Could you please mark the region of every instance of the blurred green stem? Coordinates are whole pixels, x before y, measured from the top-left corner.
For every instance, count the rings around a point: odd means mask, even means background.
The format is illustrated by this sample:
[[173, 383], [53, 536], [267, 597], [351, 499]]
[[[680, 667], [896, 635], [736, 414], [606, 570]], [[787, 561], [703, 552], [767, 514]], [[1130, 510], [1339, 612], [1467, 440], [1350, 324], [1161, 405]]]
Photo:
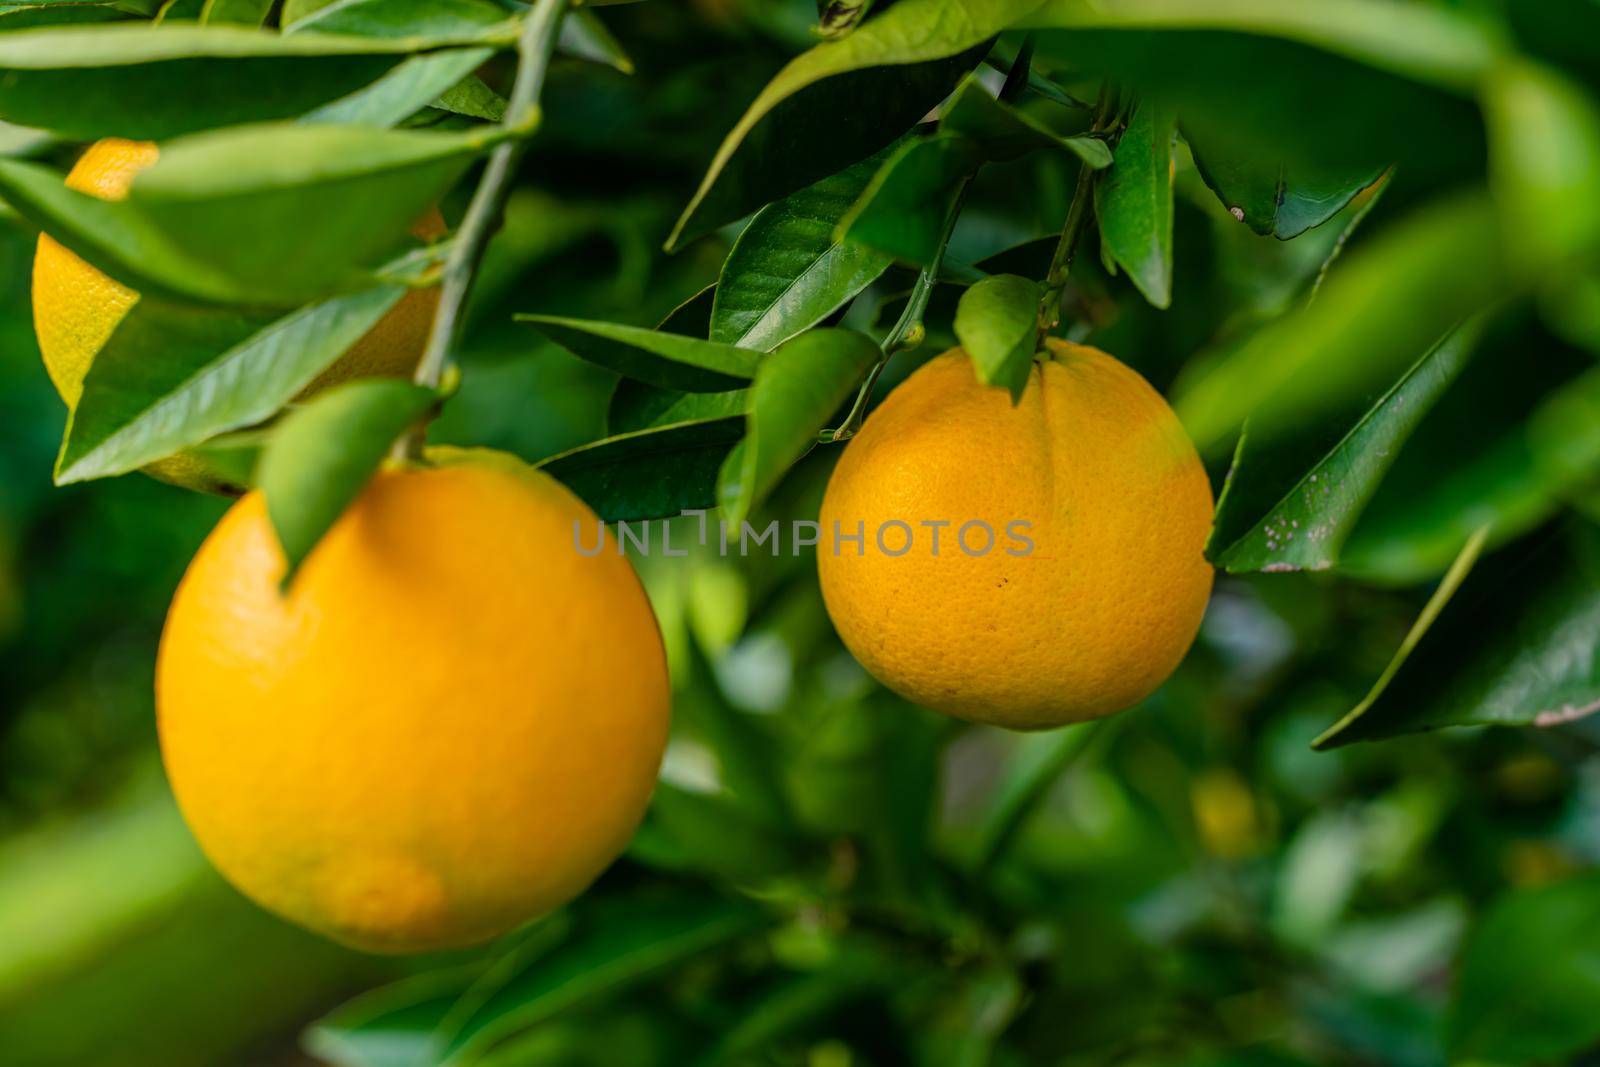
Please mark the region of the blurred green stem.
[[[562, 21], [571, 0], [537, 0], [522, 26], [518, 42], [519, 65], [501, 125], [512, 135], [493, 148], [443, 268], [440, 299], [427, 344], [414, 376], [416, 382], [436, 389], [464, 325], [463, 313], [482, 257], [507, 202], [515, 169], [540, 118], [539, 101]], [[401, 442], [401, 453], [413, 458], [420, 453], [424, 431], [419, 428]]]
[[[1096, 170], [1085, 162], [1080, 167], [1076, 188], [1045, 281], [1045, 290], [1040, 302], [1038, 314], [1038, 339], [1040, 346], [1060, 321], [1061, 302], [1070, 273], [1076, 249], [1090, 215], [1096, 177]], [[1117, 124], [1118, 108], [1115, 90], [1109, 85], [1102, 89], [1091, 131], [1098, 133]]]
[[983, 825], [972, 867], [975, 874], [981, 877], [1002, 857], [1026, 821], [1059, 778], [1082, 758], [1089, 749], [1109, 735], [1108, 724], [1117, 721], [1114, 717], [1076, 725], [1047, 734], [1027, 735], [1020, 744], [1007, 776]]

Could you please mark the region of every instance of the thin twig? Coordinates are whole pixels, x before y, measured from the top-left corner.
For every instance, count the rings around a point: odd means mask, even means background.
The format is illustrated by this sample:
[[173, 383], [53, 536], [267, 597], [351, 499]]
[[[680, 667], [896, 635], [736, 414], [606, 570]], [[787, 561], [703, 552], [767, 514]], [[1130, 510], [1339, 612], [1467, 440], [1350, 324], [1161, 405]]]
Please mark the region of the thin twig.
[[[1041, 297], [1038, 314], [1038, 338], [1040, 346], [1060, 321], [1060, 305], [1069, 277], [1077, 246], [1090, 216], [1096, 171], [1085, 162], [1080, 168], [1074, 194], [1045, 281], [1045, 291]], [[1098, 133], [1116, 125], [1117, 104], [1114, 93], [1108, 85], [1102, 92], [1096, 110], [1092, 131]]]
[[[426, 346], [413, 378], [418, 384], [436, 388], [463, 328], [463, 315], [482, 257], [510, 194], [515, 169], [540, 118], [539, 101], [562, 20], [571, 0], [537, 0], [518, 37], [519, 65], [501, 125], [512, 134], [493, 148], [443, 268], [440, 297]], [[423, 431], [419, 429], [399, 443], [403, 454], [414, 457], [421, 449]]]

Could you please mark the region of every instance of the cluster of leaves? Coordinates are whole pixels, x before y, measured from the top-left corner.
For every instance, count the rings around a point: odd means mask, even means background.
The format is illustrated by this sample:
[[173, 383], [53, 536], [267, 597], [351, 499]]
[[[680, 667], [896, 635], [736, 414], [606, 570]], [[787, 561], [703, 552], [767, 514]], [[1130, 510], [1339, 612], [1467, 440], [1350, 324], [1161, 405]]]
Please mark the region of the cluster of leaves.
[[[1596, 1041], [1594, 881], [1584, 877], [1512, 897], [1483, 921], [1448, 995], [1438, 986], [1463, 924], [1464, 873], [1395, 874], [1426, 842], [1483, 828], [1400, 781], [1357, 809], [1314, 811], [1371, 783], [1342, 752], [1322, 772], [1280, 753], [1236, 769], [1184, 716], [1240, 728], [1261, 709], [1315, 704], [1325, 747], [1456, 724], [1528, 723], [1580, 748], [1600, 689], [1600, 575], [1593, 525], [1600, 446], [1600, 52], [1600, 17], [1586, 0], [1509, 0], [1499, 7], [1371, 0], [1228, 0], [1182, 5], [1133, 0], [885, 0], [825, 7], [825, 38], [783, 67], [736, 122], [667, 240], [676, 249], [747, 217], [709, 286], [653, 327], [537, 312], [502, 333], [509, 349], [546, 339], [617, 378], [604, 426], [535, 457], [610, 520], [633, 522], [716, 505], [727, 520], [811, 514], [831, 450], [812, 448], [868, 378], [882, 391], [922, 353], [959, 340], [991, 385], [1019, 388], [1044, 319], [1124, 357], [1165, 388], [1208, 459], [1234, 448], [1209, 554], [1223, 571], [1252, 577], [1219, 610], [1244, 610], [1257, 647], [1287, 624], [1307, 663], [1260, 655], [1232, 664], [1225, 626], [1151, 708], [1150, 734], [1069, 731], [1013, 744], [975, 812], [950, 808], [962, 745], [998, 743], [915, 715], [841, 666], [802, 559], [699, 567], [696, 590], [651, 582], [674, 652], [684, 736], [631, 859], [588, 901], [476, 959], [369, 994], [310, 1032], [309, 1047], [341, 1067], [481, 1062], [996, 1062], [1435, 1062], [1444, 1054], [1512, 1063], [1563, 1056]], [[517, 40], [522, 9], [478, 0], [341, 0], [328, 4], [171, 3], [151, 11], [127, 2], [4, 5], [15, 27], [91, 22], [0, 35], [0, 118], [16, 124], [12, 156], [107, 134], [163, 138], [162, 160], [117, 204], [65, 191], [58, 171], [18, 158], [0, 160], [0, 198], [143, 296], [92, 368], [57, 463], [61, 482], [119, 474], [185, 448], [236, 458], [239, 483], [261, 481], [292, 553], [306, 553], [396, 436], [441, 398], [401, 382], [350, 385], [276, 419], [319, 372], [451, 251], [405, 247], [405, 225], [511, 137], [501, 98], [474, 73]], [[1286, 571], [1321, 571], [1425, 592], [1410, 633], [1367, 634], [1393, 661], [1383, 670], [1347, 636], [1346, 585]], [[560, 47], [582, 61], [631, 66], [599, 17], [569, 14]], [[793, 683], [775, 698], [739, 691], [740, 663], [776, 642]], [[1278, 774], [1296, 831], [1269, 860], [1273, 812], [1240, 777]], [[1064, 788], [1104, 823], [1035, 842]], [[1417, 906], [1364, 925], [1352, 913], [1362, 880]], [[1379, 678], [1351, 712], [1308, 694]]]

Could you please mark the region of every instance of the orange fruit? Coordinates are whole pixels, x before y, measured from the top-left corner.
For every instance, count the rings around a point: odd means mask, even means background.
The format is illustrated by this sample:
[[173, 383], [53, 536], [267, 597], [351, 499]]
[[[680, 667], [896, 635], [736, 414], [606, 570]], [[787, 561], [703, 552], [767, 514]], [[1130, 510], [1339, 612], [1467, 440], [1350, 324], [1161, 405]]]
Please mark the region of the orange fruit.
[[[47, 372], [69, 410], [74, 410], [81, 394], [83, 380], [97, 354], [140, 295], [99, 271], [49, 236], [40, 235], [34, 260], [32, 298], [36, 333]], [[410, 376], [422, 354], [438, 300], [437, 288], [410, 292], [312, 384], [305, 393], [357, 377]], [[79, 159], [66, 178], [67, 187], [106, 200], [124, 199], [137, 174], [156, 163], [160, 151], [154, 143], [107, 138], [93, 144]], [[211, 469], [194, 456], [182, 453], [147, 466], [146, 473], [184, 487], [213, 491], [226, 488]], [[444, 235], [445, 223], [435, 208], [416, 224], [412, 233], [424, 240]]]
[[1168, 405], [1137, 373], [1097, 349], [1051, 340], [1015, 407], [1007, 391], [979, 384], [965, 351], [957, 349], [933, 359], [892, 392], [848, 445], [834, 470], [821, 508], [820, 581], [827, 608], [844, 643], [871, 674], [915, 703], [959, 717], [1016, 729], [1040, 729], [1101, 717], [1133, 705], [1154, 691], [1175, 669], [1196, 635], [1211, 589], [1212, 571], [1202, 555], [1213, 512], [1209, 483], [1195, 450]]
[[308, 557], [286, 592], [279, 588], [286, 564], [259, 492], [237, 501], [198, 551], [173, 599], [156, 667], [159, 734], [165, 765], [180, 808], [207, 856], [240, 890], [269, 910], [347, 944], [383, 952], [421, 951], [480, 943], [561, 905], [586, 887], [624, 848], [646, 808], [667, 739], [670, 695], [665, 656], [654, 616], [632, 566], [613, 549], [586, 557], [575, 546], [575, 523], [591, 549], [595, 515], [558, 482], [502, 454], [438, 449], [430, 466], [391, 467], [381, 472]]

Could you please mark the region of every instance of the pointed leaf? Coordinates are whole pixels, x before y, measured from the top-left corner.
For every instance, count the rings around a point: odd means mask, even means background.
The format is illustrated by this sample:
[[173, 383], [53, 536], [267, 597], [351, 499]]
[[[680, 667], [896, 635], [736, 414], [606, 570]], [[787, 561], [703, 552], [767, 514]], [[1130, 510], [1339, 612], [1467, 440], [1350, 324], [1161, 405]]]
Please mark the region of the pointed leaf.
[[278, 426], [259, 462], [258, 481], [287, 561], [283, 582], [286, 589], [301, 564], [363, 489], [402, 432], [417, 421], [439, 398], [434, 390], [406, 381], [391, 379], [363, 379], [332, 387], [289, 415]]
[[1038, 308], [1044, 289], [1039, 283], [1014, 275], [994, 275], [970, 287], [962, 296], [957, 308], [954, 327], [957, 337], [971, 358], [980, 382], [1009, 389], [1015, 404], [1027, 387], [1038, 339]]
[[557, 47], [565, 54], [607, 66], [625, 74], [634, 73], [634, 64], [619, 42], [602, 21], [590, 10], [580, 7], [569, 11], [562, 21]]
[[824, 42], [790, 62], [765, 88], [721, 146], [701, 186], [669, 239], [670, 248], [854, 163], [889, 144], [942, 99], [980, 58], [979, 47], [1039, 4], [1040, 0], [971, 0], [955, 6], [940, 0], [901, 0], [842, 39]]
[[727, 417], [742, 418], [746, 410], [747, 389], [713, 393], [688, 393], [651, 386], [625, 377], [619, 381], [608, 409], [608, 431], [614, 435], [686, 422], [694, 422]]
[[1307, 421], [1269, 447], [1255, 447], [1247, 421], [1218, 505], [1214, 528], [1207, 549], [1208, 558], [1229, 573], [1325, 569], [1337, 562], [1342, 545], [1412, 431], [1456, 378], [1477, 343], [1481, 323], [1455, 330], [1418, 361], [1393, 387], [1368, 408]]
[[[685, 510], [715, 506], [718, 473], [729, 452], [744, 434], [743, 418], [738, 415], [676, 422], [618, 434], [544, 460], [539, 466], [569, 487], [606, 523], [675, 517]], [[725, 394], [695, 394], [720, 398]]]
[[1173, 250], [1173, 120], [1171, 114], [1153, 102], [1139, 104], [1119, 141], [1112, 168], [1095, 183], [1095, 207], [1103, 249], [1125, 271], [1146, 299], [1155, 307], [1167, 308], [1171, 300]]
[[1316, 741], [1323, 748], [1449, 726], [1482, 724], [1556, 726], [1600, 711], [1600, 530], [1576, 518], [1529, 545], [1520, 542], [1501, 551], [1467, 575], [1473, 550], [1484, 541], [1484, 531], [1470, 543], [1387, 671], [1363, 703]]
[[786, 343], [763, 362], [750, 393], [747, 436], [728, 457], [719, 477], [718, 498], [730, 524], [741, 523], [766, 496], [792, 464], [810, 449], [828, 418], [842, 405], [881, 353], [869, 338], [849, 330], [814, 330]]
[[717, 285], [710, 326], [710, 339], [767, 351], [822, 321], [877, 279], [892, 263], [893, 258], [860, 245], [842, 243], [835, 234], [838, 223], [859, 197], [888, 155], [884, 151], [761, 210], [744, 230], [729, 253]]
[[509, 28], [510, 12], [492, 0], [335, 0], [299, 17], [285, 26], [285, 34], [343, 34], [393, 39], [432, 36], [457, 38], [477, 36]]
[[256, 315], [176, 305], [151, 297], [140, 298], [90, 365], [58, 461], [58, 484], [124, 473], [215, 436], [271, 417], [367, 332], [404, 294], [396, 286], [328, 300], [274, 320]]
[[1207, 140], [1205, 129], [1188, 124], [1183, 129], [1199, 174], [1225, 208], [1254, 232], [1289, 240], [1328, 221], [1384, 175], [1386, 166], [1359, 165], [1342, 169], [1320, 168], [1265, 158], [1249, 148], [1235, 148], [1226, 142], [1214, 145]]
[[516, 316], [577, 356], [640, 381], [667, 388], [701, 392], [716, 392], [737, 388], [754, 376], [763, 354], [746, 348], [638, 327], [544, 315], [525, 314]]
[[940, 119], [941, 130], [966, 136], [979, 146], [985, 157], [992, 161], [1014, 160], [1039, 149], [1062, 149], [1070, 152], [1083, 162], [1097, 169], [1112, 165], [1112, 152], [1101, 139], [1083, 134], [1062, 135], [1033, 116], [999, 100], [975, 77], [969, 77], [956, 92]]

